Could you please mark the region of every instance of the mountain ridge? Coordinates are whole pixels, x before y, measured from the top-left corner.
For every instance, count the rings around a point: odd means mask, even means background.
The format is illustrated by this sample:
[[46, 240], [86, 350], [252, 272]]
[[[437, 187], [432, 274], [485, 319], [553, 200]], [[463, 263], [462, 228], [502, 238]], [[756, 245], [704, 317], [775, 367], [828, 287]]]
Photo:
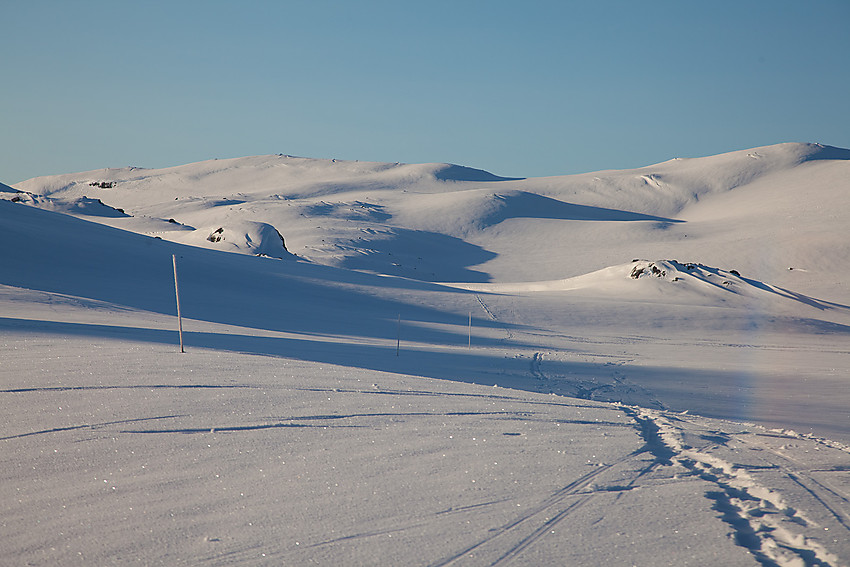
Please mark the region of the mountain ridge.
[[[830, 245], [837, 260], [850, 256], [846, 245], [834, 239], [827, 245], [798, 237], [799, 231], [817, 225], [824, 234], [836, 233], [847, 219], [839, 203], [849, 189], [843, 175], [850, 158], [850, 150], [815, 144], [785, 143], [699, 158], [676, 159], [640, 168], [544, 178], [507, 178], [453, 164], [410, 164], [308, 159], [278, 154], [205, 161], [157, 170], [134, 168], [110, 169], [37, 178], [0, 191], [0, 197], [62, 212], [137, 233], [208, 248], [282, 257], [290, 253], [305, 261], [427, 281], [516, 282], [545, 281], [578, 276], [637, 257], [656, 258], [686, 257], [709, 265], [737, 267], [775, 285], [799, 285], [786, 269], [813, 259], [823, 267], [813, 272], [811, 293], [817, 296], [840, 281], [824, 264], [822, 248]], [[782, 263], [757, 251], [766, 246], [782, 246], [788, 259]], [[749, 248], [735, 247], [736, 242], [750, 242]], [[820, 205], [829, 206], [830, 214], [822, 215]]]

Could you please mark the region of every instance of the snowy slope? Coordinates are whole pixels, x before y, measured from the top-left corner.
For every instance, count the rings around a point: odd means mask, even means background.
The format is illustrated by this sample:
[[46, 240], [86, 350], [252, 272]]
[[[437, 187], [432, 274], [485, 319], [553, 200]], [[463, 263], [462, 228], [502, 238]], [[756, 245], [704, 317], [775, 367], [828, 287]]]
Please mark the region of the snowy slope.
[[[793, 344], [794, 362], [781, 365], [789, 380], [800, 373], [834, 384], [849, 324], [850, 241], [844, 236], [850, 209], [844, 205], [850, 184], [850, 151], [813, 144], [782, 144], [698, 159], [678, 159], [639, 169], [540, 179], [505, 179], [481, 171], [444, 164], [407, 165], [317, 160], [278, 155], [204, 162], [160, 170], [114, 169], [33, 179], [4, 194], [17, 204], [57, 211], [161, 239], [141, 239], [147, 249], [171, 250], [167, 241], [284, 259], [282, 264], [262, 264], [286, 273], [280, 289], [301, 291], [341, 312], [359, 309], [340, 324], [355, 328], [363, 318], [390, 321], [404, 310], [414, 319], [425, 304], [432, 311], [422, 318], [437, 323], [446, 311], [449, 325], [462, 325], [465, 314], [474, 313], [481, 326], [506, 327], [505, 336], [520, 337], [508, 327], [515, 324], [536, 333], [524, 343], [555, 348], [546, 355], [553, 361], [575, 347], [556, 338], [605, 332], [607, 346], [626, 339], [634, 348], [617, 356], [644, 385], [659, 374], [636, 371], [643, 364], [672, 371], [702, 369], [704, 355], [689, 352], [698, 345], [733, 352], [723, 356], [761, 385], [777, 370], [764, 356], [738, 356], [742, 344], [760, 350]], [[205, 317], [223, 322], [249, 322], [280, 330], [321, 316], [310, 302], [282, 303], [266, 293], [251, 263], [206, 270], [197, 284]], [[847, 416], [837, 400], [828, 399], [831, 409], [785, 411], [795, 417], [796, 425], [836, 435], [845, 429]], [[669, 407], [699, 409], [718, 417], [742, 418], [735, 405], [709, 408], [669, 392], [664, 398]], [[572, 393], [585, 377], [553, 376], [537, 389]], [[636, 260], [659, 264], [666, 277], [630, 278]], [[160, 258], [156, 269], [134, 259], [126, 273], [157, 273], [163, 282], [169, 265]], [[624, 388], [616, 388], [605, 399], [641, 402]], [[116, 242], [106, 266], [120, 265], [126, 247]], [[93, 200], [102, 209], [125, 211], [116, 215], [80, 213]], [[691, 337], [686, 346], [654, 350], [672, 337]], [[340, 281], [360, 284], [355, 295], [337, 296]], [[733, 372], [722, 391], [731, 398], [739, 384]], [[75, 261], [72, 254], [50, 250], [45, 255], [57, 254], [56, 265]], [[401, 280], [411, 301], [399, 304], [397, 289]], [[458, 282], [451, 290], [415, 282]], [[807, 391], [802, 383], [782, 386], [786, 393]], [[745, 417], [769, 421], [771, 409]], [[254, 309], [241, 305], [246, 294], [258, 300]], [[604, 367], [589, 373], [594, 381], [608, 375]], [[463, 329], [453, 328], [453, 343], [463, 342]], [[371, 277], [369, 273], [407, 277], [403, 280]], [[335, 329], [337, 316], [322, 330]], [[293, 286], [292, 277], [310, 284]]]
[[[843, 277], [834, 271], [848, 257], [847, 241], [834, 239], [845, 222], [850, 151], [812, 144], [783, 144], [698, 159], [678, 159], [639, 169], [549, 178], [508, 180], [475, 170], [441, 164], [408, 165], [315, 160], [276, 155], [211, 161], [160, 170], [112, 169], [34, 179], [17, 185], [16, 189], [33, 193], [36, 206], [57, 207], [73, 214], [84, 214], [80, 199], [96, 199], [131, 216], [106, 215], [87, 217], [110, 225], [178, 242], [255, 253], [249, 242], [266, 239], [243, 223], [256, 223], [279, 232], [289, 252], [320, 263], [434, 281], [533, 281], [572, 277], [637, 258], [678, 258], [739, 271], [778, 285], [797, 284], [798, 274], [785, 274], [790, 267], [810, 269], [811, 292], [823, 293]], [[214, 243], [209, 240], [219, 228], [235, 233]]]
[[[846, 386], [850, 322], [847, 226], [848, 151], [815, 145], [786, 144], [699, 159], [676, 160], [636, 170], [542, 179], [506, 179], [460, 166], [381, 164], [268, 156], [211, 161], [163, 170], [115, 169], [34, 179], [12, 188], [0, 186], [2, 403], [2, 534], [5, 557], [31, 564], [196, 564], [635, 565], [845, 565], [850, 563], [850, 419]], [[177, 256], [187, 354], [178, 354], [171, 255]]]

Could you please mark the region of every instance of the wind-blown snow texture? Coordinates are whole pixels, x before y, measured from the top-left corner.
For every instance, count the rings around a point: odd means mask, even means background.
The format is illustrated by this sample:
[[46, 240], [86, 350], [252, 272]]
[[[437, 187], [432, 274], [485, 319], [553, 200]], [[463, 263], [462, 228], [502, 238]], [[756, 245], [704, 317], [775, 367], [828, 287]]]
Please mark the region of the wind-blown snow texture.
[[[699, 159], [675, 160], [635, 170], [535, 179], [507, 179], [461, 166], [360, 163], [274, 155], [205, 162], [160, 170], [121, 168], [40, 178], [0, 189], [0, 307], [2, 453], [0, 535], [5, 560], [13, 564], [414, 565], [846, 565], [850, 563], [850, 401], [847, 389], [850, 328], [849, 151], [812, 144], [784, 144]], [[178, 353], [171, 255], [177, 258], [187, 354]]]

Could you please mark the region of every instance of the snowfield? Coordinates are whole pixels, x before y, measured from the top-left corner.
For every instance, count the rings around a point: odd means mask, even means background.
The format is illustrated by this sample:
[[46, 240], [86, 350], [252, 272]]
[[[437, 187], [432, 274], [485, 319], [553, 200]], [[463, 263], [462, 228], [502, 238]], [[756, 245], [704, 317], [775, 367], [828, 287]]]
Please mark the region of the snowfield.
[[[130, 167], [38, 178], [0, 189], [0, 330], [1, 562], [16, 565], [697, 565], [850, 566], [850, 238], [850, 151], [813, 144], [782, 144], [704, 158], [674, 160], [640, 169], [534, 179], [508, 178], [449, 164], [385, 164], [270, 156], [217, 160], [158, 170]], [[172, 258], [176, 258], [186, 353], [179, 353]]]

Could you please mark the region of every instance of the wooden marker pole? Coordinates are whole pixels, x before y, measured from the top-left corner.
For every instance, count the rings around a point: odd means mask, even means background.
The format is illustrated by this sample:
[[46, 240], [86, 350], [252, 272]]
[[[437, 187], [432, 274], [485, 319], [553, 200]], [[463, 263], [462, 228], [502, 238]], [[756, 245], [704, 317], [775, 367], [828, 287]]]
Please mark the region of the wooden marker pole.
[[399, 356], [400, 346], [400, 314], [398, 315], [397, 330], [397, 349], [396, 353], [397, 357]]
[[471, 310], [469, 313], [468, 334], [468, 348], [471, 349], [471, 333], [472, 323]]
[[180, 300], [178, 282], [177, 274], [176, 255], [172, 255], [174, 276], [175, 291], [176, 299], [178, 323], [179, 334], [180, 350], [181, 353], [184, 353], [183, 338], [182, 323], [182, 319], [180, 305]]

